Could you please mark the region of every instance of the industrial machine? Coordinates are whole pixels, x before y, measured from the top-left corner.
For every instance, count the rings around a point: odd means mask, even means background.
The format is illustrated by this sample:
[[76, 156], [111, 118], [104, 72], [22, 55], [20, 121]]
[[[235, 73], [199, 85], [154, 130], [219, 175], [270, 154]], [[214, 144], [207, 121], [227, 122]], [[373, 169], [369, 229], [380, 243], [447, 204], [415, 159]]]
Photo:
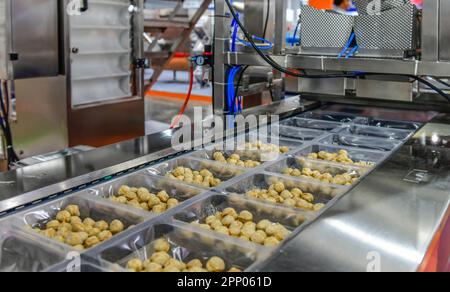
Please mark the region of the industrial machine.
[[[350, 17], [302, 6], [299, 26], [300, 44], [286, 45], [286, 1], [241, 0], [215, 0], [214, 71], [214, 120], [204, 119], [194, 126], [190, 147], [181, 150], [173, 144], [187, 128], [175, 129], [0, 174], [0, 271], [108, 271], [143, 270], [129, 263], [147, 260], [155, 248], [154, 241], [163, 237], [170, 241], [169, 254], [184, 262], [197, 258], [223, 257], [227, 266], [250, 271], [450, 271], [450, 193], [449, 102], [447, 80], [450, 76], [450, 63], [446, 56], [450, 25], [446, 25], [447, 1], [425, 0], [423, 10], [413, 6], [407, 1], [380, 1], [379, 10], [365, 10], [368, 1], [357, 1], [360, 15]], [[109, 221], [117, 219], [124, 223], [120, 234], [92, 246], [84, 241], [65, 240], [63, 244], [52, 239], [52, 219], [64, 217], [75, 205], [79, 206], [80, 216]], [[117, 197], [139, 198], [133, 188], [144, 198], [146, 188], [168, 202], [163, 190], [180, 203], [162, 214]], [[223, 226], [214, 227], [209, 217], [226, 210], [235, 219], [257, 226], [249, 233], [241, 229], [238, 233]], [[267, 129], [264, 124], [240, 127], [236, 121], [261, 115], [276, 117]], [[299, 96], [285, 97], [286, 77], [291, 76]], [[317, 16], [331, 21], [326, 28], [313, 30]], [[218, 117], [227, 117], [227, 128], [217, 136]], [[243, 148], [222, 148], [235, 140], [244, 141]], [[340, 23], [344, 19], [340, 37], [335, 39], [335, 21]], [[278, 155], [266, 160], [263, 149], [271, 149]], [[201, 176], [201, 183], [188, 176], [189, 170]], [[229, 209], [251, 212], [235, 216]], [[368, 23], [379, 25], [381, 31], [375, 31]], [[217, 134], [215, 140], [208, 139], [213, 131]], [[79, 256], [77, 262], [66, 254]], [[403, 11], [395, 19], [389, 15]], [[251, 160], [251, 166], [241, 160]], [[66, 209], [66, 214], [56, 214]]]
[[13, 141], [18, 157], [23, 158], [60, 150], [64, 148], [78, 145], [101, 146], [144, 135], [143, 71], [145, 66], [143, 55], [143, 1], [126, 0], [114, 1], [72, 1], [38, 0], [31, 5], [29, 1], [5, 0], [0, 2], [1, 8], [1, 43], [0, 54], [1, 80], [9, 80], [10, 88], [11, 109], [9, 116]]

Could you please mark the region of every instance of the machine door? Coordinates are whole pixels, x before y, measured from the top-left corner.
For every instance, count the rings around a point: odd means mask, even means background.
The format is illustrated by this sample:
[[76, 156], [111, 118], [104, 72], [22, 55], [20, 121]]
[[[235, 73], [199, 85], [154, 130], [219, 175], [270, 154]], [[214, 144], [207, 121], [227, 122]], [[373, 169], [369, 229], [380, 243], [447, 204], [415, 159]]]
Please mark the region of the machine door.
[[90, 105], [97, 105], [135, 98], [133, 91], [133, 66], [134, 55], [133, 48], [133, 25], [131, 4], [131, 0], [111, 0], [107, 1], [97, 0], [82, 1], [81, 13], [75, 13], [69, 16], [70, 28], [70, 56], [71, 100], [73, 109]]

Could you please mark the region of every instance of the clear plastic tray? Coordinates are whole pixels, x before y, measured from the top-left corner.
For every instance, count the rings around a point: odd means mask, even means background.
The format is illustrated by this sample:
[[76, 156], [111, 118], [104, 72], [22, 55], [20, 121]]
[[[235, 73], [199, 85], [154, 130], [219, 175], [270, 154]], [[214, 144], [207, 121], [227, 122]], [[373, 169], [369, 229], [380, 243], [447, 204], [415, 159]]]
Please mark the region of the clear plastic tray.
[[[226, 151], [218, 149], [214, 150], [202, 150], [192, 153], [190, 157], [206, 160], [214, 161], [220, 163], [231, 166], [236, 166], [230, 163], [220, 162], [215, 160], [214, 155], [217, 152], [221, 152], [226, 159], [230, 158], [231, 155], [236, 154], [240, 156], [240, 160], [244, 162], [250, 160], [261, 163], [260, 165], [267, 162], [266, 156], [257, 151], [244, 151], [240, 150], [232, 151]], [[259, 166], [252, 166], [244, 167], [247, 168], [255, 168]], [[279, 155], [278, 155], [274, 155], [276, 160]]]
[[[292, 209], [280, 207], [252, 200], [243, 199], [241, 196], [212, 194], [201, 200], [194, 203], [175, 214], [174, 219], [187, 223], [198, 222], [203, 223], [208, 216], [214, 215], [218, 212], [222, 212], [225, 208], [234, 208], [238, 213], [245, 210], [251, 212], [254, 217], [253, 221], [257, 223], [262, 220], [268, 220], [274, 223], [278, 223], [282, 225], [290, 231], [294, 233], [295, 230], [308, 220], [312, 218], [308, 212], [300, 212]], [[220, 238], [229, 238], [233, 239], [237, 242], [249, 244], [258, 247], [262, 246], [213, 231], [204, 230], [192, 224], [194, 228], [207, 233], [211, 233]]]
[[[315, 199], [314, 204], [318, 203], [327, 204], [334, 198], [343, 194], [349, 189], [345, 187], [327, 184], [322, 183], [318, 181], [306, 180], [296, 179], [298, 178], [279, 175], [272, 173], [257, 173], [243, 178], [234, 184], [223, 189], [222, 191], [226, 193], [244, 196], [248, 199], [254, 200], [245, 195], [250, 191], [256, 189], [267, 189], [272, 185], [280, 182], [285, 185], [286, 189], [291, 190], [295, 188], [298, 188], [304, 192], [313, 194]], [[269, 203], [263, 200], [257, 200], [257, 201], [276, 206], [280, 206], [287, 207], [283, 205]], [[307, 212], [302, 209], [295, 208], [297, 210]]]
[[[309, 154], [314, 153], [318, 153], [324, 151], [330, 153], [337, 153], [341, 150], [347, 151], [349, 158], [356, 162], [356, 163], [361, 162], [365, 162], [370, 164], [375, 165], [383, 161], [386, 156], [385, 152], [372, 151], [366, 150], [361, 150], [353, 148], [345, 147], [339, 147], [327, 145], [316, 144], [314, 145], [307, 146], [301, 150], [297, 152], [293, 153], [293, 156], [302, 157], [308, 157]], [[330, 162], [332, 163], [348, 165], [349, 164], [334, 162]]]
[[[289, 176], [289, 175], [283, 173], [287, 168], [291, 168], [300, 170], [307, 168], [313, 171], [318, 171], [323, 174], [328, 173], [334, 177], [338, 175], [348, 174], [353, 178], [357, 178], [358, 180], [367, 173], [368, 169], [350, 166], [343, 166], [329, 163], [317, 160], [311, 160], [301, 157], [287, 157], [287, 158], [273, 164], [269, 166], [264, 169], [268, 172], [276, 173]], [[308, 180], [321, 181], [311, 177], [305, 178], [301, 177], [300, 179]], [[300, 178], [300, 177], [292, 176], [295, 178]]]
[[371, 137], [376, 138], [388, 139], [401, 140], [405, 140], [409, 138], [414, 132], [409, 131], [394, 129], [377, 127], [373, 127], [357, 125], [353, 125], [346, 127], [338, 133], [342, 134], [355, 135]]
[[339, 146], [344, 146], [365, 149], [388, 152], [392, 151], [402, 144], [402, 142], [398, 140], [391, 140], [375, 138], [370, 137], [353, 135], [343, 134], [333, 134], [328, 136], [317, 141], [318, 143]]
[[366, 119], [361, 117], [360, 117], [350, 114], [342, 113], [326, 112], [318, 111], [314, 111], [312, 112], [308, 112], [301, 115], [299, 117], [318, 120], [334, 122], [341, 123], [349, 123], [353, 122], [357, 120], [362, 121]]
[[166, 191], [169, 196], [176, 199], [181, 203], [186, 201], [205, 192], [205, 190], [203, 189], [187, 185], [170, 179], [153, 176], [148, 174], [146, 170], [132, 174], [126, 176], [95, 187], [87, 190], [87, 193], [107, 200], [114, 204], [117, 204], [123, 207], [134, 208], [130, 206], [110, 201], [111, 198], [117, 195], [119, 188], [124, 185], [131, 187], [141, 188], [143, 187], [148, 189], [152, 193], [156, 194], [162, 191]]
[[15, 230], [2, 229], [0, 232], [0, 272], [42, 272], [66, 260], [66, 256], [69, 250], [59, 246], [52, 246], [44, 243], [34, 237], [22, 232]]
[[192, 260], [199, 259], [205, 267], [207, 262], [211, 257], [217, 256], [221, 258], [225, 261], [227, 270], [233, 267], [238, 268], [243, 271], [247, 270], [261, 258], [261, 254], [255, 249], [236, 244], [232, 241], [223, 240], [197, 232], [195, 228], [181, 223], [157, 223], [153, 224], [147, 224], [127, 237], [108, 244], [97, 250], [92, 254], [87, 254], [100, 266], [110, 266], [116, 264], [125, 270], [129, 260], [137, 258], [143, 261], [149, 259], [155, 251], [153, 244], [155, 240], [163, 238], [169, 242], [170, 246], [169, 255], [178, 260], [187, 263]]
[[294, 117], [280, 122], [280, 125], [283, 126], [296, 127], [312, 129], [324, 131], [332, 131], [342, 126], [342, 123], [326, 121], [317, 120]]
[[[185, 167], [189, 168], [194, 171], [200, 171], [206, 169], [210, 171], [214, 176], [216, 178], [220, 179], [223, 183], [243, 173], [246, 169], [228, 166], [224, 166], [223, 164], [211, 161], [199, 160], [192, 158], [182, 157], [165, 162], [147, 169], [148, 172], [154, 175], [165, 177], [178, 167]], [[188, 184], [197, 187], [201, 187], [201, 186], [194, 184]], [[187, 183], [180, 181], [179, 182], [187, 184]]]
[[91, 218], [96, 221], [104, 220], [109, 223], [116, 219], [121, 221], [124, 225], [125, 229], [123, 232], [145, 221], [147, 218], [138, 213], [131, 212], [129, 209], [123, 208], [114, 204], [86, 196], [81, 194], [76, 194], [38, 206], [15, 215], [10, 218], [10, 223], [16, 227], [31, 235], [41, 239], [53, 245], [61, 245], [71, 249], [71, 247], [66, 245], [45, 237], [30, 229], [30, 227], [44, 229], [46, 224], [50, 221], [55, 219], [57, 213], [63, 210], [69, 205], [78, 205], [81, 214], [80, 219]]
[[239, 151], [238, 154], [240, 153], [248, 156], [249, 157], [256, 153], [256, 157], [260, 157], [261, 155], [255, 151], [247, 151], [248, 155], [244, 152], [246, 144], [260, 142], [264, 144], [272, 144], [278, 147], [284, 147], [288, 148], [289, 152], [297, 150], [303, 146], [304, 144], [298, 140], [284, 139], [278, 135], [274, 136], [269, 136], [270, 132], [260, 133], [254, 131], [243, 135], [239, 135], [236, 137], [227, 139], [224, 143], [219, 143], [215, 144], [210, 147], [206, 147], [205, 146], [206, 150], [223, 149], [233, 151]]
[[411, 122], [397, 121], [374, 118], [369, 117], [365, 120], [361, 120], [357, 122], [356, 123], [374, 127], [378, 127], [396, 129], [414, 131], [416, 131], [421, 128], [422, 124], [420, 123]]
[[[299, 128], [293, 127], [284, 126], [280, 126], [279, 129], [279, 135], [281, 138], [298, 140], [306, 142], [309, 142], [328, 134], [328, 132], [316, 130]], [[270, 132], [272, 136], [277, 134]]]

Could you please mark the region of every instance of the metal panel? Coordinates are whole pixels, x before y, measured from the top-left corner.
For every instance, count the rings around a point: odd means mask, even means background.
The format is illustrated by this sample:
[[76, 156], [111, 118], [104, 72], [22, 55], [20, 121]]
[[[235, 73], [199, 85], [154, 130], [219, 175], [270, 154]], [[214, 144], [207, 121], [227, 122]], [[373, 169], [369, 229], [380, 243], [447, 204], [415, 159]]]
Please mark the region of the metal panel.
[[21, 157], [27, 157], [62, 149], [68, 147], [68, 135], [66, 110], [67, 104], [65, 96], [66, 89], [64, 76], [57, 77], [35, 78], [15, 81], [16, 106], [17, 116], [17, 122], [12, 124], [12, 128], [15, 145], [17, 151]]
[[440, 21], [439, 28], [439, 57], [440, 61], [450, 61], [450, 17], [449, 19], [450, 11], [450, 1], [446, 0], [440, 0], [440, 12], [439, 17]]
[[427, 61], [435, 61], [435, 62], [439, 60], [439, 17], [435, 17], [439, 15], [440, 1], [434, 1], [436, 0], [428, 1], [424, 1], [422, 20], [422, 60]]
[[6, 61], [9, 59], [8, 53], [9, 55], [9, 46], [10, 44], [9, 39], [10, 31], [9, 33], [10, 20], [8, 16], [10, 15], [9, 6], [10, 0], [0, 0], [0, 78], [6, 80], [10, 80], [9, 72], [10, 68], [9, 67], [10, 63]]
[[14, 70], [14, 77], [18, 79], [35, 77], [56, 76], [59, 72], [59, 59], [58, 12], [58, 5], [57, 1], [51, 0], [34, 0], [31, 6], [29, 0], [13, 0], [11, 3], [12, 53], [18, 53], [18, 60], [13, 62]]
[[355, 31], [358, 44], [361, 48], [365, 49], [384, 50], [382, 49], [399, 50], [403, 50], [403, 51], [415, 49], [415, 21], [416, 9], [414, 5], [410, 4], [407, 4], [400, 7], [388, 10], [375, 15], [360, 15], [355, 18]]
[[362, 79], [357, 79], [357, 96], [362, 97], [380, 99], [388, 100], [405, 101], [411, 102], [413, 99], [413, 84], [409, 82], [400, 82], [372, 80]]
[[71, 86], [71, 93], [72, 107], [84, 106], [90, 104], [106, 102], [132, 97], [131, 86], [130, 88], [132, 74], [131, 69], [132, 51], [131, 14], [129, 10], [130, 0], [116, 0], [108, 2], [98, 2], [90, 1], [88, 10], [78, 15], [69, 15], [70, 28]]
[[349, 39], [353, 29], [354, 20], [353, 16], [342, 15], [330, 12], [318, 10], [308, 6], [304, 6], [302, 9], [301, 20], [302, 24], [301, 29], [301, 47], [326, 48], [344, 48]]

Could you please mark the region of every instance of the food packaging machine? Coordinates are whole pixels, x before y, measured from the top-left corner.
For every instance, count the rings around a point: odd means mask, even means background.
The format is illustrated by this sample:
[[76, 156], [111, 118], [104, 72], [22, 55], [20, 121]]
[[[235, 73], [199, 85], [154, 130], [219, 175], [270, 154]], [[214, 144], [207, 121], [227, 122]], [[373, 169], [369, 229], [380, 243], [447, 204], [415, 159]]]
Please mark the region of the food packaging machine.
[[[279, 127], [280, 137], [276, 141], [257, 134], [253, 128], [247, 133], [239, 133], [249, 141], [261, 140], [275, 143], [290, 150], [271, 161], [262, 161], [256, 168], [245, 168], [215, 161], [210, 148], [179, 152], [172, 150], [170, 131], [20, 169], [1, 176], [1, 192], [0, 271], [69, 271], [73, 269], [73, 259], [66, 256], [78, 252], [82, 255], [75, 271], [126, 271], [126, 263], [132, 258], [148, 259], [152, 252], [154, 239], [165, 238], [171, 243], [170, 254], [186, 263], [195, 258], [206, 259], [217, 255], [228, 263], [244, 271], [419, 271], [427, 268], [429, 257], [438, 252], [440, 269], [446, 269], [448, 230], [445, 226], [450, 199], [447, 186], [449, 150], [443, 146], [448, 136], [448, 118], [435, 112], [398, 110], [336, 105], [302, 104], [297, 97], [278, 102], [275, 107], [263, 107], [264, 112], [275, 110], [284, 114]], [[69, 205], [79, 206], [82, 219], [90, 217], [96, 220], [121, 220], [128, 229], [97, 246], [81, 251], [37, 233], [30, 228], [42, 227]], [[231, 207], [238, 211], [247, 210], [255, 214], [255, 221], [266, 220], [279, 223], [289, 230], [290, 236], [277, 247], [269, 247], [201, 228], [190, 224]], [[153, 192], [164, 190], [180, 202], [178, 206], [162, 214], [157, 214], [112, 201], [122, 185], [147, 188]], [[297, 188], [314, 195], [316, 203], [324, 204], [324, 208], [314, 211], [249, 197], [248, 192], [254, 189], [265, 189], [276, 183], [283, 183], [288, 189]], [[208, 188], [166, 177], [178, 166], [188, 167], [194, 170], [207, 169], [223, 182], [216, 187]], [[305, 167], [333, 174], [353, 174], [357, 179], [353, 185], [339, 185], [310, 178], [288, 176], [283, 172], [286, 167]], [[334, 153], [344, 149], [354, 162], [368, 162], [361, 166], [313, 159], [309, 154], [324, 151]], [[248, 151], [241, 156], [258, 160], [260, 152]], [[232, 134], [225, 142], [235, 139]], [[159, 145], [152, 143], [157, 138]]]

